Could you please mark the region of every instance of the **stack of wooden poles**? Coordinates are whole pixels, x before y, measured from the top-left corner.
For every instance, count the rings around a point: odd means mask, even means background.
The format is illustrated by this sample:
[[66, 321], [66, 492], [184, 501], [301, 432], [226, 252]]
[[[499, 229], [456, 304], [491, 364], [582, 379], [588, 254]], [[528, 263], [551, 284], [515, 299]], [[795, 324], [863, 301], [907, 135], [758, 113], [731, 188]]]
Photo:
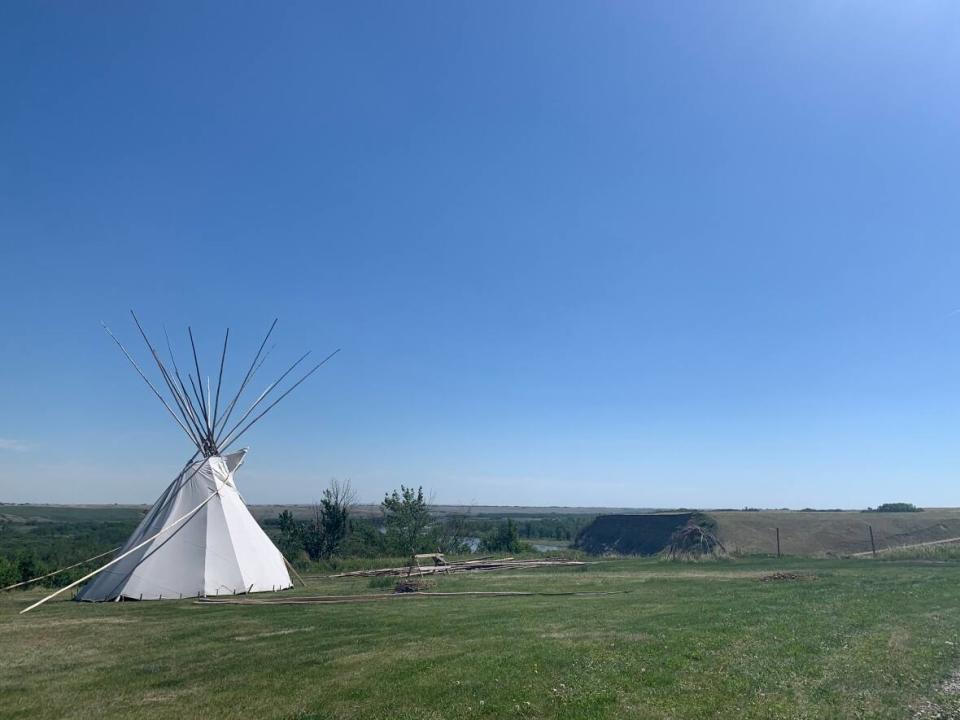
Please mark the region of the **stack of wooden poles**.
[[412, 563], [407, 566], [360, 570], [335, 574], [329, 577], [360, 577], [401, 576], [474, 572], [484, 572], [513, 569], [528, 569], [548, 566], [569, 565], [585, 565], [587, 562], [557, 558], [517, 559], [512, 557], [507, 557], [496, 559], [486, 558], [433, 565], [422, 566]]

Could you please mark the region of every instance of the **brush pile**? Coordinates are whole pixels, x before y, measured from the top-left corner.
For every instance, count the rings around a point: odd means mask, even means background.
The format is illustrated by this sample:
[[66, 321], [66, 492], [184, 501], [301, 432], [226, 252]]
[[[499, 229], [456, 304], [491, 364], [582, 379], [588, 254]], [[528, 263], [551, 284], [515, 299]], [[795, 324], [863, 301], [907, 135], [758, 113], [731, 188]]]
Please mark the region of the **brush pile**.
[[671, 559], [688, 559], [717, 554], [726, 552], [725, 547], [710, 529], [692, 519], [684, 527], [673, 533], [670, 544], [666, 549], [666, 556]]
[[801, 574], [790, 572], [776, 572], [772, 574], [759, 577], [758, 581], [763, 582], [792, 581], [813, 580], [817, 579], [817, 576], [812, 574]]
[[516, 559], [511, 557], [496, 559], [484, 558], [459, 562], [454, 562], [441, 565], [419, 567], [415, 565], [375, 569], [360, 570], [336, 574], [329, 577], [362, 577], [428, 575], [443, 573], [484, 572], [513, 569], [529, 569], [548, 566], [569, 565], [586, 565], [586, 562], [557, 558], [529, 559]]
[[416, 577], [412, 577], [397, 581], [394, 587], [394, 593], [407, 593], [424, 592], [430, 589], [434, 583]]

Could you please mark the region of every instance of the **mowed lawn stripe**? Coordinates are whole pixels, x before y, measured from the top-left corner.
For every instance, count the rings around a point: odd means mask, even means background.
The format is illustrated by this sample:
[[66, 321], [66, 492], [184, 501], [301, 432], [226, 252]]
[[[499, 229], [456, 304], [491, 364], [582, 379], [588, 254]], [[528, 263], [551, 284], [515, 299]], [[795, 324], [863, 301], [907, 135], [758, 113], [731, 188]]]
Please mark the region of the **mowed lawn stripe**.
[[[190, 601], [105, 604], [52, 603], [24, 617], [16, 613], [40, 592], [5, 594], [0, 602], [0, 715], [4, 718], [71, 717], [155, 717], [160, 713], [187, 717], [366, 718], [536, 717], [541, 718], [682, 718], [698, 716], [729, 718], [902, 718], [960, 664], [960, 564], [789, 559], [684, 564], [624, 559], [585, 567], [433, 578], [433, 590], [630, 591], [624, 594], [597, 596], [448, 597], [345, 605], [203, 606]], [[385, 592], [365, 579], [320, 579], [296, 593], [306, 595]], [[778, 572], [795, 579], [759, 581]]]

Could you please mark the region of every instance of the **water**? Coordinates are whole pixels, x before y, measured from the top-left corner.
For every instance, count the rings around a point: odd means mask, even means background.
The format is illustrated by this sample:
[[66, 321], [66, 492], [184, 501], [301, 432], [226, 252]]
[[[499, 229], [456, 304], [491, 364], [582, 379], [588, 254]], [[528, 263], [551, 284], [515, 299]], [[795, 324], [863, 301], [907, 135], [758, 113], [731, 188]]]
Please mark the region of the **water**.
[[539, 552], [550, 552], [559, 551], [565, 549], [565, 546], [557, 545], [552, 545], [536, 543], [532, 543], [532, 547]]

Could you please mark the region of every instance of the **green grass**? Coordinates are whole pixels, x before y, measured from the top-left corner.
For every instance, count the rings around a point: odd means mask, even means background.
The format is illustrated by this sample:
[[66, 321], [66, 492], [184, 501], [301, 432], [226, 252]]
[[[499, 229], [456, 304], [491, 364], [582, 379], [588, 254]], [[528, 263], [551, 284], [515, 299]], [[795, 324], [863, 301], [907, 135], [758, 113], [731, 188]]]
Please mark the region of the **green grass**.
[[[908, 718], [915, 703], [928, 696], [960, 663], [960, 563], [747, 559], [698, 564], [674, 564], [649, 560], [620, 560], [579, 568], [559, 568], [432, 578], [435, 590], [629, 591], [607, 596], [407, 598], [367, 604], [276, 606], [213, 606], [184, 601], [87, 605], [54, 601], [23, 617], [16, 613], [40, 592], [0, 595], [0, 715], [4, 718], [76, 717], [425, 718]], [[380, 593], [367, 577], [345, 580], [312, 579], [308, 594]], [[781, 570], [817, 578], [760, 583], [759, 577]]]

